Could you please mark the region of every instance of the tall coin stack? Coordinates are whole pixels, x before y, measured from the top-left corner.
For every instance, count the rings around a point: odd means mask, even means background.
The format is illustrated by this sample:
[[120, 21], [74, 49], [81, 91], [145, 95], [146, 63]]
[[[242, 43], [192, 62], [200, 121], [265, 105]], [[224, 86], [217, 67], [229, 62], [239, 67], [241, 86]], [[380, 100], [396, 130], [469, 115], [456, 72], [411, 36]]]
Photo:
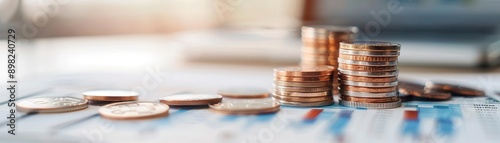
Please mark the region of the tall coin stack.
[[332, 90], [332, 79], [337, 78], [332, 72], [335, 68], [331, 66], [316, 66], [312, 67], [308, 66], [297, 66], [299, 67], [294, 67], [274, 68], [274, 80], [273, 99], [279, 102], [283, 105], [292, 106], [300, 106], [304, 107], [313, 106], [321, 106], [330, 105], [334, 103], [333, 99]]
[[[339, 42], [346, 41], [353, 41], [354, 37], [358, 30], [356, 27], [325, 26], [302, 26], [302, 40], [303, 44], [302, 49], [301, 65], [307, 66], [328, 65], [335, 67], [334, 74], [337, 74], [338, 61], [337, 61], [339, 54]], [[338, 79], [334, 79], [332, 83], [333, 89], [334, 94], [337, 95], [339, 83]]]
[[395, 108], [401, 106], [401, 101], [398, 96], [397, 77], [398, 75], [397, 62], [400, 51], [400, 44], [387, 42], [369, 41], [357, 41], [353, 42], [340, 42], [339, 58], [338, 61], [339, 62], [340, 90], [341, 97], [340, 95], [339, 103], [344, 106], [360, 108]]

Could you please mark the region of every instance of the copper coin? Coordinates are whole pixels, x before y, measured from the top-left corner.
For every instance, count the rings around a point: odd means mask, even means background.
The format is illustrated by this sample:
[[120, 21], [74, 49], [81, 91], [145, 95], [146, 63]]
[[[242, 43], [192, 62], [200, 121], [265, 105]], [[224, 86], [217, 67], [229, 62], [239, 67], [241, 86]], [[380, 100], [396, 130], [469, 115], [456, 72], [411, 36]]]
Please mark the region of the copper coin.
[[340, 75], [340, 79], [343, 80], [359, 82], [376, 82], [374, 83], [381, 82], [393, 82], [397, 81], [397, 77], [368, 77], [356, 76], [344, 75]]
[[269, 96], [269, 91], [265, 89], [253, 88], [230, 88], [226, 89], [222, 89], [218, 91], [218, 94], [224, 96], [222, 97], [237, 98], [265, 98]]
[[368, 56], [352, 55], [347, 55], [341, 54], [340, 53], [339, 58], [346, 60], [364, 61], [397, 61], [398, 59], [398, 57], [388, 57], [372, 56]]
[[277, 81], [295, 82], [320, 82], [329, 81], [331, 80], [331, 76], [312, 77], [287, 77], [279, 76], [275, 76], [274, 80]]
[[15, 104], [17, 109], [18, 110], [22, 112], [28, 112], [47, 113], [66, 112], [79, 110], [84, 109], [88, 107], [88, 100], [79, 98], [71, 97], [37, 97], [35, 98], [30, 98], [24, 99], [20, 101]]
[[401, 100], [396, 96], [392, 97], [380, 98], [371, 98], [359, 97], [347, 96], [344, 95], [340, 96], [340, 99], [346, 101], [356, 102], [369, 103], [382, 103], [391, 102], [395, 102]]
[[356, 65], [352, 65], [340, 63], [338, 67], [340, 69], [348, 70], [361, 71], [377, 72], [384, 71], [395, 71], [397, 68], [397, 66], [370, 66]]
[[222, 96], [221, 95], [213, 94], [178, 94], [174, 95], [170, 95], [165, 97], [159, 98], [160, 102], [168, 105], [179, 106], [195, 106], [213, 104], [220, 102], [222, 100]]
[[330, 89], [329, 91], [317, 92], [306, 93], [298, 92], [292, 92], [280, 91], [274, 90], [273, 93], [273, 95], [285, 96], [302, 97], [315, 97], [330, 96], [332, 95], [332, 91]]
[[400, 44], [388, 42], [378, 41], [355, 41], [351, 42], [340, 42], [340, 49], [355, 50], [374, 51], [399, 51], [401, 46], [400, 45]]
[[392, 92], [397, 91], [397, 86], [389, 87], [366, 87], [350, 86], [341, 86], [340, 88], [343, 90], [349, 91], [362, 92], [371, 92], [375, 93]]
[[331, 90], [332, 88], [331, 86], [317, 87], [294, 87], [280, 86], [276, 86], [275, 84], [274, 89], [274, 90], [286, 92], [301, 92], [306, 93], [315, 92], [319, 92]]
[[284, 96], [273, 95], [273, 99], [278, 100], [280, 100], [290, 102], [319, 102], [324, 101], [333, 100], [333, 96], [329, 96], [315, 97], [300, 97]]
[[288, 102], [290, 101], [277, 100], [277, 101], [282, 104], [280, 105], [288, 106], [305, 107], [314, 107], [325, 106], [332, 105], [334, 102], [334, 100], [329, 100], [317, 102]]
[[447, 100], [451, 99], [451, 93], [449, 92], [434, 90], [424, 90], [425, 86], [420, 84], [404, 81], [399, 81], [398, 85], [399, 89], [399, 93], [404, 94], [411, 95], [416, 97], [429, 99], [440, 100]]
[[106, 105], [99, 108], [99, 112], [102, 117], [110, 119], [121, 120], [147, 119], [152, 118], [156, 118], [166, 116], [168, 115], [169, 107], [170, 106], [160, 103], [144, 101], [132, 101], [130, 102], [120, 102]]
[[91, 100], [94, 101], [128, 101], [137, 100], [139, 95], [139, 92], [120, 90], [96, 90], [94, 91], [87, 91], [82, 93], [85, 99]]
[[346, 33], [356, 33], [359, 31], [357, 27], [351, 26], [342, 26], [324, 25], [311, 25], [307, 26], [302, 26], [301, 29], [302, 32], [321, 33], [341, 33], [339, 34]]
[[338, 69], [339, 73], [342, 75], [362, 76], [367, 77], [395, 77], [399, 75], [398, 70], [394, 71], [390, 71], [376, 72], [356, 71], [340, 69]]
[[332, 82], [290, 82], [278, 81], [274, 81], [274, 85], [280, 86], [293, 87], [322, 87], [332, 85]]
[[275, 112], [279, 110], [279, 106], [280, 106], [279, 102], [277, 102], [269, 98], [244, 99], [236, 99], [224, 98], [221, 103], [214, 104], [210, 104], [210, 109], [220, 112], [230, 114], [255, 114], [264, 113]]
[[302, 40], [302, 47], [314, 49], [316, 47], [321, 47], [317, 49], [328, 49], [332, 47], [334, 45], [328, 42], [329, 41], [324, 40], [320, 42], [315, 42], [307, 39], [303, 39], [305, 40]]
[[331, 66], [292, 66], [294, 67], [290, 67], [276, 68], [274, 70], [274, 75], [279, 76], [288, 76], [307, 77], [323, 77], [332, 74], [332, 72], [335, 68]]
[[485, 92], [483, 90], [470, 87], [467, 87], [455, 84], [438, 82], [428, 81], [427, 83], [426, 81], [425, 87], [426, 89], [435, 90], [441, 90], [450, 92], [456, 94], [466, 96], [484, 96], [485, 94]]

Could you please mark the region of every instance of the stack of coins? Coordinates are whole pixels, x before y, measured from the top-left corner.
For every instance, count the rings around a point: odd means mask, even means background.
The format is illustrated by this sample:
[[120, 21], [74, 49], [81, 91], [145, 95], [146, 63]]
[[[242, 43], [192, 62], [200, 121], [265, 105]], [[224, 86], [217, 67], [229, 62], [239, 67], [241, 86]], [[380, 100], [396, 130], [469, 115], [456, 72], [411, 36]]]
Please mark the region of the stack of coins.
[[290, 67], [278, 68], [274, 69], [274, 81], [273, 98], [279, 102], [283, 105], [294, 106], [322, 106], [329, 105], [333, 103], [332, 89], [332, 79], [337, 77], [332, 74], [334, 67], [330, 66], [316, 66], [312, 67], [304, 66], [299, 66], [297, 67]]
[[[337, 61], [339, 54], [339, 42], [346, 41], [353, 41], [354, 37], [358, 30], [356, 27], [350, 27], [328, 26], [302, 26], [302, 40], [303, 44], [302, 49], [301, 65], [309, 66], [326, 65], [335, 66], [333, 67], [338, 68], [338, 61]], [[338, 94], [338, 88], [339, 84], [336, 78], [332, 83], [334, 88], [333, 89], [334, 94]], [[336, 69], [332, 73], [337, 73]]]
[[353, 42], [341, 42], [340, 45], [339, 63], [340, 89], [340, 95], [339, 104], [346, 106], [360, 108], [395, 108], [401, 106], [401, 101], [398, 97], [397, 78], [398, 74], [397, 63], [400, 47], [400, 45], [395, 43], [370, 41], [357, 41]]

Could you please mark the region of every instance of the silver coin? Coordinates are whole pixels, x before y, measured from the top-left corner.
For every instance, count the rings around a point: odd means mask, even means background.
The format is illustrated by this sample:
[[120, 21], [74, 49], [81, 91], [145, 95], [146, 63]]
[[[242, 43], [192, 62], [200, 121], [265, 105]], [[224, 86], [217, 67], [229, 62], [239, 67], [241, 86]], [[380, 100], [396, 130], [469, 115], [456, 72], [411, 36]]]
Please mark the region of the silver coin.
[[301, 92], [306, 93], [315, 92], [319, 92], [331, 90], [332, 88], [331, 86], [319, 87], [292, 87], [282, 86], [278, 86], [274, 85], [274, 89], [279, 91], [290, 92]]
[[71, 97], [38, 97], [34, 98], [30, 98], [24, 99], [16, 103], [16, 107], [18, 111], [25, 112], [29, 112], [48, 113], [65, 112], [79, 110], [84, 109], [88, 107], [88, 100], [79, 98]]
[[371, 103], [357, 102], [353, 102], [349, 101], [339, 100], [339, 104], [343, 106], [351, 107], [355, 108], [359, 108], [376, 109], [383, 109], [394, 108], [401, 107], [402, 104], [400, 100], [395, 102], [381, 103]]
[[401, 46], [400, 44], [388, 42], [380, 41], [354, 41], [352, 42], [340, 42], [340, 49], [362, 50], [373, 51], [399, 51]]
[[279, 100], [275, 100], [278, 101], [280, 103], [282, 104], [280, 105], [288, 106], [305, 107], [311, 107], [326, 106], [331, 105], [335, 102], [333, 100], [329, 101], [315, 102], [309, 102], [305, 103], [299, 102], [291, 102]]
[[364, 82], [358, 82], [343, 80], [341, 80], [341, 84], [344, 85], [356, 86], [367, 87], [391, 87], [399, 85], [397, 81], [393, 82], [374, 83]]
[[391, 97], [393, 97], [398, 96], [397, 91], [382, 93], [377, 93], [363, 92], [347, 91], [342, 91], [342, 90], [340, 91], [341, 95], [345, 95], [355, 97], [359, 97], [374, 98]]
[[382, 62], [375, 62], [359, 61], [347, 60], [340, 58], [337, 59], [338, 63], [341, 63], [353, 65], [357, 65], [372, 66], [396, 66], [398, 63], [398, 61]]
[[394, 56], [398, 56], [400, 55], [400, 51], [367, 51], [355, 50], [339, 49], [339, 53], [341, 54], [352, 55], [372, 56], [381, 56], [385, 57]]
[[221, 103], [214, 104], [210, 104], [210, 109], [229, 114], [250, 113], [254, 114], [263, 113], [275, 112], [279, 110], [280, 104], [270, 98], [262, 98], [248, 99], [244, 99], [224, 98]]
[[398, 70], [394, 71], [380, 72], [372, 72], [358, 71], [346, 70], [342, 69], [338, 69], [339, 73], [347, 75], [351, 75], [367, 77], [393, 77], [398, 76]]
[[228, 88], [226, 89], [222, 89], [218, 91], [218, 94], [224, 96], [222, 97], [237, 98], [265, 98], [269, 96], [269, 91], [265, 89], [257, 88]]
[[161, 103], [152, 102], [144, 101], [132, 101], [130, 102], [120, 102], [106, 105], [99, 108], [99, 112], [102, 117], [110, 119], [122, 120], [133, 119], [147, 119], [168, 116], [169, 106]]

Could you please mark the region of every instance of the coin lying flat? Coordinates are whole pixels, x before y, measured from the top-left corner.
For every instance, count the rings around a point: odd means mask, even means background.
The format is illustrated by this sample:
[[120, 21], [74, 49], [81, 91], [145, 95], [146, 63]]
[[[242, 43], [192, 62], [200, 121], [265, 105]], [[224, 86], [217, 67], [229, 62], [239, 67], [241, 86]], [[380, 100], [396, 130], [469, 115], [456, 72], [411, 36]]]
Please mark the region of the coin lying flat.
[[385, 61], [383, 62], [392, 61], [397, 61], [398, 59], [398, 57], [391, 56], [387, 57], [375, 56], [369, 56], [353, 55], [341, 54], [340, 53], [339, 58], [346, 60], [363, 61]]
[[347, 101], [340, 99], [339, 102], [340, 105], [349, 107], [360, 108], [364, 108], [379, 109], [396, 108], [401, 106], [402, 104], [400, 100], [394, 102], [380, 103], [373, 103], [357, 102]]
[[422, 85], [415, 83], [404, 81], [399, 81], [398, 88], [399, 86], [399, 93], [409, 95], [416, 97], [428, 99], [441, 100], [447, 100], [451, 99], [451, 94], [450, 92], [435, 90], [426, 90], [424, 85]]
[[306, 107], [313, 107], [326, 106], [331, 105], [335, 102], [332, 100], [330, 100], [318, 102], [292, 102], [280, 100], [276, 100], [282, 105], [287, 106]]
[[280, 91], [274, 90], [273, 93], [273, 95], [285, 96], [302, 97], [315, 97], [330, 96], [332, 95], [332, 91], [331, 90], [327, 91], [319, 92], [306, 93], [298, 92], [292, 92]]
[[351, 42], [340, 42], [340, 49], [357, 50], [377, 51], [399, 51], [400, 49], [400, 44], [388, 42], [376, 41], [355, 41]]
[[355, 65], [343, 64], [339, 64], [338, 68], [341, 69], [348, 70], [361, 71], [374, 72], [389, 71], [393, 71], [397, 70], [397, 66], [371, 66]]
[[398, 85], [398, 81], [392, 82], [372, 82], [374, 83], [368, 82], [357, 82], [345, 80], [343, 80], [340, 82], [344, 85], [356, 86], [367, 87], [391, 87], [396, 86]]
[[330, 75], [331, 73], [334, 69], [334, 67], [330, 66], [313, 66], [315, 67], [307, 66], [296, 66], [292, 67], [275, 68], [273, 73], [277, 76], [291, 76], [310, 77], [321, 77]]
[[390, 56], [398, 56], [400, 55], [400, 51], [361, 51], [353, 50], [339, 49], [339, 53], [341, 54], [352, 55], [356, 55], [373, 56], [381, 56], [385, 57]]
[[354, 97], [359, 97], [374, 98], [391, 97], [396, 97], [398, 95], [396, 91], [388, 92], [378, 93], [366, 92], [362, 92], [346, 91], [342, 90], [341, 92], [340, 90], [341, 95], [346, 95]]
[[346, 81], [360, 82], [377, 83], [389, 82], [393, 82], [397, 81], [397, 77], [370, 77], [356, 76], [346, 75], [342, 75], [341, 74], [340, 79]]
[[393, 77], [398, 76], [398, 70], [394, 71], [390, 71], [376, 72], [356, 71], [340, 69], [338, 69], [340, 74], [345, 75], [359, 76], [368, 77]]
[[484, 91], [480, 89], [476, 89], [471, 87], [467, 87], [459, 85], [447, 83], [443, 83], [439, 82], [428, 81], [427, 83], [426, 81], [425, 87], [426, 89], [435, 90], [441, 90], [450, 92], [455, 94], [467, 96], [484, 96], [485, 94], [485, 92]]
[[346, 91], [363, 92], [371, 92], [375, 93], [388, 92], [392, 92], [397, 91], [397, 87], [396, 86], [390, 87], [380, 87], [376, 88], [372, 87], [366, 87], [350, 86], [341, 86], [341, 89]]
[[144, 101], [131, 101], [129, 102], [122, 102], [110, 104], [100, 107], [99, 110], [100, 115], [105, 118], [119, 120], [126, 120], [143, 119], [156, 118], [166, 116], [168, 115], [169, 107], [170, 106], [160, 103]]
[[330, 81], [331, 77], [329, 76], [313, 77], [286, 77], [276, 76], [275, 79], [275, 81], [279, 81], [294, 82], [319, 82]]
[[265, 98], [269, 96], [269, 92], [268, 91], [264, 89], [252, 88], [229, 88], [227, 89], [222, 89], [218, 91], [218, 94], [224, 96], [222, 97], [237, 98]]
[[340, 64], [345, 64], [356, 65], [373, 66], [397, 66], [398, 62], [399, 61], [380, 62], [382, 61], [358, 61], [350, 60], [340, 59], [339, 57], [338, 62]]
[[278, 100], [292, 102], [320, 102], [324, 101], [333, 100], [333, 96], [329, 96], [315, 97], [297, 97], [285, 96], [273, 95], [273, 99]]
[[71, 97], [39, 97], [35, 98], [32, 98], [24, 99], [16, 103], [16, 107], [18, 111], [25, 112], [31, 112], [48, 113], [65, 112], [79, 110], [84, 109], [88, 107], [88, 100], [79, 98]]
[[331, 86], [319, 87], [292, 87], [280, 86], [276, 86], [275, 84], [274, 89], [274, 90], [288, 92], [300, 92], [304, 93], [317, 92], [321, 92], [331, 90], [332, 88]]
[[139, 92], [120, 90], [96, 90], [94, 91], [87, 91], [82, 93], [85, 99], [91, 100], [94, 101], [130, 101], [137, 100], [139, 95]]
[[269, 113], [278, 111], [279, 109], [280, 104], [277, 102], [269, 98], [244, 99], [232, 99], [224, 98], [221, 103], [211, 104], [209, 105], [210, 109], [221, 113], [232, 114], [254, 114]]
[[342, 95], [344, 96], [340, 96], [340, 99], [346, 101], [356, 102], [373, 103], [382, 103], [391, 102], [395, 102], [399, 100], [401, 100], [396, 96], [392, 97], [376, 98], [364, 98], [360, 97], [346, 96]]
[[295, 87], [321, 87], [328, 86], [332, 84], [332, 82], [288, 82], [278, 81], [274, 81], [274, 85], [278, 86]]
[[213, 94], [177, 94], [175, 95], [171, 95], [160, 98], [160, 102], [168, 105], [179, 106], [195, 106], [213, 104], [218, 103], [222, 100], [222, 96], [221, 95]]

